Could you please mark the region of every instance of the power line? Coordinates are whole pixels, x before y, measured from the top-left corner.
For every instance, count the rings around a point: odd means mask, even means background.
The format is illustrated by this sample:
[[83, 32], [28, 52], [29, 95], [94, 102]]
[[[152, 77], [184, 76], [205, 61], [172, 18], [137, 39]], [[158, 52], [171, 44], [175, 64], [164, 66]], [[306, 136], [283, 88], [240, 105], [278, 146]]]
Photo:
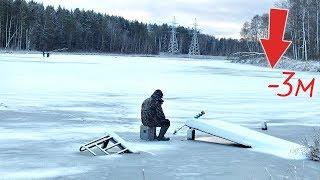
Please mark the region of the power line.
[[177, 39], [176, 32], [177, 23], [175, 17], [174, 17], [171, 28], [171, 33], [169, 46], [168, 51], [171, 54], [178, 54], [179, 52], [178, 43]]
[[200, 51], [198, 37], [198, 29], [197, 20], [195, 19], [193, 31], [193, 35], [190, 46], [189, 51], [189, 56], [200, 55]]

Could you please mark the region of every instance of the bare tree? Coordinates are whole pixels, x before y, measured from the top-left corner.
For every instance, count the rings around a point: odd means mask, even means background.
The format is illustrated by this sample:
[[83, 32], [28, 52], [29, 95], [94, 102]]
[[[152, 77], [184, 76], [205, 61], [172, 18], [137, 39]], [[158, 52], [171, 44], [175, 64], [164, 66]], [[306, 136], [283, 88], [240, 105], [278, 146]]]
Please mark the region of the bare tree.
[[303, 51], [304, 53], [303, 52], [304, 57], [303, 58], [304, 60], [308, 60], [308, 53], [306, 35], [307, 37], [305, 24], [306, 22], [306, 8], [304, 2], [304, 0], [301, 0], [302, 4], [301, 2], [302, 6], [301, 4], [302, 8], [301, 6], [302, 20], [302, 34], [303, 44], [302, 48], [303, 46]]
[[316, 55], [319, 56], [320, 47], [319, 36], [319, 25], [320, 27], [319, 21], [320, 5], [320, 1], [316, 1]]

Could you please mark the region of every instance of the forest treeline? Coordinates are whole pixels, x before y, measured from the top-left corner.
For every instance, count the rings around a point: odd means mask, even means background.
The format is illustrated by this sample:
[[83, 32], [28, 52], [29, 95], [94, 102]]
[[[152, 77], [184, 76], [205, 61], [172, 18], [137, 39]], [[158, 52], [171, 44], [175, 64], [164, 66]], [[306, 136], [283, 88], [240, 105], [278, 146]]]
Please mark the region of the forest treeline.
[[[152, 24], [147, 24], [136, 21], [130, 21], [121, 17], [115, 16], [77, 9], [69, 10], [60, 7], [56, 8], [50, 6], [44, 7], [44, 5], [33, 1], [27, 2], [24, 0], [0, 0], [0, 49], [27, 50], [49, 51], [62, 49], [73, 52], [97, 52], [116, 53], [157, 54], [168, 51], [168, 45], [170, 41], [171, 26], [167, 24], [160, 25]], [[229, 39], [222, 38], [218, 39], [213, 36], [199, 33], [199, 42], [201, 54], [206, 55], [228, 55], [235, 52], [248, 50], [245, 40]], [[179, 46], [179, 51], [183, 54], [187, 54], [192, 37], [192, 29], [179, 26], [177, 29], [177, 38]]]
[[[289, 56], [295, 59], [310, 60], [308, 59], [319, 60], [320, 58], [320, 36], [319, 32], [320, 24], [319, 20], [320, 16], [320, 0], [283, 0], [277, 3], [277, 7], [289, 9], [289, 13], [287, 25], [286, 30], [285, 39], [292, 41], [292, 44], [287, 52], [287, 56]], [[268, 28], [269, 18], [267, 13], [262, 15], [257, 15], [252, 18], [250, 22], [245, 22], [241, 31], [241, 37], [247, 40], [249, 51], [262, 51], [261, 47], [259, 43], [259, 39], [268, 37]]]

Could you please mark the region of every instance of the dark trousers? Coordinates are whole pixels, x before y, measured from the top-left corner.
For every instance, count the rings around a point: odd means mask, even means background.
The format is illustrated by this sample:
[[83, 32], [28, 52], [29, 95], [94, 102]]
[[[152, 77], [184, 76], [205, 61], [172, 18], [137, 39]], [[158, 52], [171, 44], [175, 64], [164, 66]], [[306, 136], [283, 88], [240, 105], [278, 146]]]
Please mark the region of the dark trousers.
[[158, 127], [161, 127], [158, 138], [160, 139], [164, 137], [165, 133], [166, 133], [170, 126], [170, 121], [168, 119], [164, 119], [166, 120], [159, 122], [159, 124], [160, 126]]

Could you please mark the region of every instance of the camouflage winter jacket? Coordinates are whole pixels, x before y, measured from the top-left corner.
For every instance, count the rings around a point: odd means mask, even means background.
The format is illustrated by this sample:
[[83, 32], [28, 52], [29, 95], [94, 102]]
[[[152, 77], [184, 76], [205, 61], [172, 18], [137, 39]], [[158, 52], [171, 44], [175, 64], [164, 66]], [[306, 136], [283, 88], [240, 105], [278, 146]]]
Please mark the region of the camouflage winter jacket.
[[152, 94], [152, 96], [144, 101], [141, 108], [141, 118], [143, 125], [150, 127], [161, 127], [160, 123], [161, 121], [165, 121], [166, 119], [161, 106], [163, 103], [162, 96], [156, 92]]

